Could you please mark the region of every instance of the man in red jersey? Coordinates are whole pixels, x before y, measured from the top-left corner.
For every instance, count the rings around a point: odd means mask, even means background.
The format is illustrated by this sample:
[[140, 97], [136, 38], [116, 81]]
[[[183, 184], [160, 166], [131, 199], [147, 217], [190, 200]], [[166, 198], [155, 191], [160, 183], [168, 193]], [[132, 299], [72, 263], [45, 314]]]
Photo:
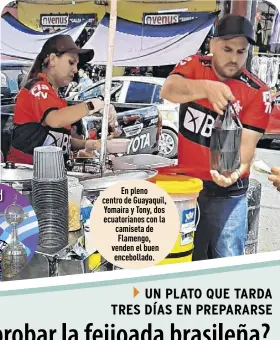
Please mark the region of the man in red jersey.
[[[199, 204], [201, 211], [201, 218], [195, 235], [193, 260], [243, 255], [245, 246], [247, 222], [247, 204], [246, 193], [248, 188], [250, 168], [257, 144], [265, 130], [268, 123], [271, 110], [271, 98], [269, 88], [256, 77], [249, 73], [245, 68], [249, 48], [249, 44], [254, 44], [254, 33], [252, 24], [244, 17], [234, 15], [230, 15], [221, 19], [217, 25], [215, 35], [210, 44], [212, 57], [191, 56], [178, 63], [166, 81], [162, 89], [161, 96], [174, 103], [180, 103], [179, 130], [178, 164], [188, 170], [186, 174], [203, 180], [204, 188], [199, 197]], [[230, 100], [233, 104], [243, 125], [241, 147], [241, 165], [239, 169], [226, 177], [215, 171], [210, 170], [210, 155], [209, 148], [213, 125], [218, 114], [222, 115]]]

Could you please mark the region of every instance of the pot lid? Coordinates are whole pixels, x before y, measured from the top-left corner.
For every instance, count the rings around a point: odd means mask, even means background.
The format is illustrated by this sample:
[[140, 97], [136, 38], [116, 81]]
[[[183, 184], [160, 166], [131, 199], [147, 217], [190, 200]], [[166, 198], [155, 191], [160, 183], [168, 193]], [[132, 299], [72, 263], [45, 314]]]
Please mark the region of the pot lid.
[[123, 171], [116, 171], [111, 173], [111, 172], [106, 174], [102, 177], [91, 179], [79, 182], [83, 185], [85, 191], [103, 190], [121, 181], [126, 180], [146, 180], [151, 178], [157, 175], [157, 171], [155, 170], [125, 170]]
[[67, 178], [76, 178], [80, 181], [84, 181], [88, 179], [96, 178], [97, 177], [96, 174], [87, 173], [77, 172], [72, 172], [68, 171], [67, 174]]
[[1, 163], [0, 174], [1, 182], [11, 182], [15, 181], [19, 182], [26, 181], [31, 181], [33, 177], [33, 167], [32, 165], [20, 164], [9, 162], [5, 162], [7, 163]]

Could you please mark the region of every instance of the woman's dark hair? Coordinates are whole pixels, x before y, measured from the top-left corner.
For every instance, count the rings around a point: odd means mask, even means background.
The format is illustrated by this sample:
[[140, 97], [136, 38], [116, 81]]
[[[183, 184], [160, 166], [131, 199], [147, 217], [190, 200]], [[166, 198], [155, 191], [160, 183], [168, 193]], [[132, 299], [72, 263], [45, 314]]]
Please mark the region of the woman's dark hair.
[[35, 78], [38, 73], [42, 72], [43, 65], [39, 54], [36, 58], [31, 67], [25, 80], [25, 84], [26, 83], [30, 80], [34, 78]]
[[[42, 72], [43, 68], [47, 67], [49, 62], [49, 60], [48, 56], [43, 56], [41, 51], [38, 56], [36, 58], [26, 78], [25, 83], [26, 83], [37, 76], [37, 74]], [[55, 52], [56, 56], [60, 56], [64, 53], [56, 53]]]
[[50, 53], [54, 53], [56, 56], [60, 56], [67, 52], [75, 53], [79, 55], [80, 64], [84, 64], [88, 62], [92, 59], [94, 55], [94, 51], [91, 49], [82, 49], [78, 48], [70, 35], [59, 34], [54, 36], [53, 36], [46, 41], [43, 46], [40, 52], [36, 58], [27, 76], [26, 81], [28, 82], [36, 77], [38, 73], [42, 72], [43, 69], [48, 66]]
[[59, 37], [61, 37], [62, 36], [58, 35], [48, 39], [44, 44], [40, 52], [37, 56], [26, 78], [25, 83], [29, 82], [30, 80], [36, 78], [37, 74], [42, 72], [43, 68], [47, 67], [49, 62], [49, 55], [54, 52], [57, 56], [61, 56], [63, 53], [58, 52], [56, 46], [56, 42]]

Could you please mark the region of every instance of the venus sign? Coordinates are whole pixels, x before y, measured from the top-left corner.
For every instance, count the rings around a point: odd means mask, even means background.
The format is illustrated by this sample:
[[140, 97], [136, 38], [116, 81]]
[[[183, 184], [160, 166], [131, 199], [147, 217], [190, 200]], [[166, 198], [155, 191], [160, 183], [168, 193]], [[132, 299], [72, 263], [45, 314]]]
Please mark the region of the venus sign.
[[144, 18], [144, 24], [149, 25], [166, 25], [175, 24], [179, 23], [179, 15], [177, 14], [156, 14], [152, 15], [145, 15]]

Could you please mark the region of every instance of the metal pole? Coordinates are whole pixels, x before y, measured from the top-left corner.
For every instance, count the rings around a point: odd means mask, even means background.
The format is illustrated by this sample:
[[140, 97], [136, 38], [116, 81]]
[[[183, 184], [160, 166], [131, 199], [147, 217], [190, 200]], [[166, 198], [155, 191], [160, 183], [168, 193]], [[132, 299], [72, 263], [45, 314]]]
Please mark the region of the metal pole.
[[[247, 8], [247, 19], [251, 21], [252, 25], [255, 26], [255, 22], [256, 14], [257, 10], [258, 0], [253, 0]], [[251, 63], [253, 56], [254, 52], [254, 48], [251, 44], [250, 46], [247, 61], [247, 68], [250, 72], [251, 70]]]
[[[232, 0], [231, 13], [233, 14], [240, 15], [245, 17], [252, 22], [253, 26], [255, 23], [255, 17], [257, 5], [257, 0], [244, 0], [240, 1], [236, 0]], [[253, 52], [253, 46], [250, 45], [246, 65], [247, 69], [250, 71], [251, 67], [251, 63]]]
[[251, 20], [252, 24], [254, 24], [256, 19], [257, 10], [258, 4], [258, 0], [253, 0], [252, 4], [251, 13]]
[[105, 88], [104, 109], [102, 122], [101, 141], [100, 162], [101, 168], [101, 172], [105, 171], [106, 155], [107, 140], [108, 130], [108, 118], [110, 106], [111, 92], [111, 86], [113, 67], [114, 42], [116, 29], [117, 15], [117, 0], [111, 0], [110, 3], [111, 4], [110, 9], [110, 21], [109, 30], [108, 45], [107, 62], [106, 69]]
[[247, 19], [251, 21], [251, 17], [252, 11], [253, 2], [255, 2], [255, 0], [247, 0], [246, 3], [246, 15], [245, 15]]
[[246, 10], [247, 4], [246, 0], [232, 0], [231, 3], [231, 14], [237, 15], [246, 16]]
[[219, 16], [220, 18], [224, 17], [224, 16], [229, 14], [231, 11], [231, 1], [227, 0], [222, 0], [220, 3], [221, 12]]

